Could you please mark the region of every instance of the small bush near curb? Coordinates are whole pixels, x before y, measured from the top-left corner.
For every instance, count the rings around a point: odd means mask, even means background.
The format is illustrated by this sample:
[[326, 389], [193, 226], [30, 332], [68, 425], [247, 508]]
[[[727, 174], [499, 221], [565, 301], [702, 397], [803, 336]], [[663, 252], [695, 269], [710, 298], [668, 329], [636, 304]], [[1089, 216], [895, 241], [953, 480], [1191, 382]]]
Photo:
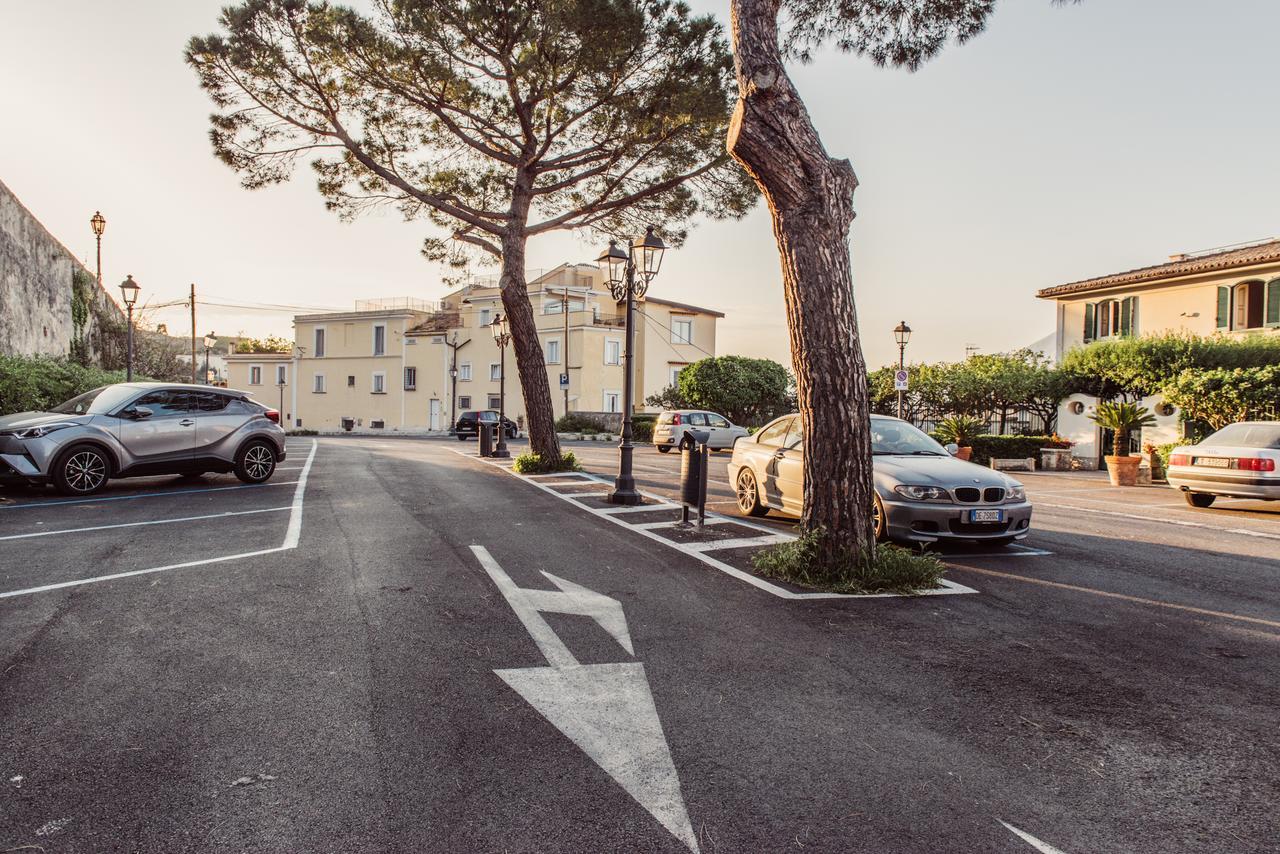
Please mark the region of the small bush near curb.
[[945, 570], [943, 563], [934, 555], [915, 552], [895, 545], [876, 544], [874, 558], [869, 561], [862, 556], [847, 555], [836, 567], [820, 566], [816, 558], [816, 553], [825, 531], [820, 529], [802, 534], [798, 539], [759, 552], [751, 559], [755, 568], [764, 577], [830, 592], [853, 594], [892, 593], [912, 594], [936, 588]]
[[513, 466], [514, 472], [522, 474], [537, 474], [582, 471], [581, 467], [572, 452], [566, 452], [562, 454], [559, 466], [552, 465], [543, 461], [541, 455], [531, 452], [527, 452], [516, 456]]
[[577, 413], [568, 413], [555, 422], [556, 432], [571, 433], [595, 433], [606, 432], [606, 427], [601, 421], [595, 418]]
[[647, 443], [652, 441], [653, 434], [657, 417], [646, 417], [639, 415], [635, 415], [632, 422], [633, 430], [633, 442]]

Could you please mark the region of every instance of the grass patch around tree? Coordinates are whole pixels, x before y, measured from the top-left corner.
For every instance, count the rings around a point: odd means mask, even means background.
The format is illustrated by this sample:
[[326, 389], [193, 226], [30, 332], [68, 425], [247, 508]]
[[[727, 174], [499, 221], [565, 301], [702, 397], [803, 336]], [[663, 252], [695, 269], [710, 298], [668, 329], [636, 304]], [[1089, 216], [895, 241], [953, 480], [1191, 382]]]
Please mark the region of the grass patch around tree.
[[765, 577], [827, 592], [850, 594], [896, 593], [915, 594], [936, 588], [944, 573], [946, 567], [938, 557], [890, 544], [876, 544], [874, 558], [868, 559], [865, 555], [851, 553], [840, 557], [834, 565], [824, 565], [818, 558], [820, 544], [825, 532], [819, 529], [802, 534], [798, 539], [763, 550], [755, 555], [752, 561], [758, 573]]
[[559, 466], [550, 461], [543, 459], [541, 455], [531, 452], [519, 454], [514, 460], [513, 469], [518, 474], [541, 474], [563, 472], [575, 472], [583, 470], [572, 452], [566, 452], [561, 455]]

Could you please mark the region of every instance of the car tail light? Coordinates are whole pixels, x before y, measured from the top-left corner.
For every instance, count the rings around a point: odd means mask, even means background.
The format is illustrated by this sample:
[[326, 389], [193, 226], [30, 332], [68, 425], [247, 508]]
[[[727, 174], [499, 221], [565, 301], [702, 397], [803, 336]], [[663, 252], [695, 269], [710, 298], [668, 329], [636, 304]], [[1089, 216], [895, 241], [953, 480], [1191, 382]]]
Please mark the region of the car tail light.
[[677, 426], [681, 424], [681, 415], [677, 413], [672, 415], [672, 425]]
[[280, 414], [277, 410], [271, 409], [267, 409], [264, 413], [265, 417], [278, 425], [280, 422]]
[[1268, 472], [1275, 471], [1275, 460], [1268, 458], [1239, 458], [1235, 461], [1237, 470], [1260, 472]]
[[1172, 454], [1169, 459], [1169, 464], [1172, 466], [1186, 466], [1191, 465], [1190, 456], [1185, 454]]

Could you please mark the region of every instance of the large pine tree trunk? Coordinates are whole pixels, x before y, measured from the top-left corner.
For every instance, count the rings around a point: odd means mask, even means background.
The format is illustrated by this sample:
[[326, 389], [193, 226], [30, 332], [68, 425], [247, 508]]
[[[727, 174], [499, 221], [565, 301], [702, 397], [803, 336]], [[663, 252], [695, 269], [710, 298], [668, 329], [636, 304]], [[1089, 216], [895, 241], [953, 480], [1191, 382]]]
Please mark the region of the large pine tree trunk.
[[780, 256], [798, 398], [808, 450], [804, 458], [804, 529], [825, 528], [822, 559], [831, 561], [852, 551], [868, 553], [873, 545], [870, 517], [873, 498], [868, 389], [853, 300], [848, 234], [853, 217], [852, 198], [858, 182], [848, 161], [829, 158], [800, 97], [786, 73], [778, 43], [776, 0], [732, 0], [733, 46], [740, 94], [728, 137], [728, 150], [754, 177], [768, 203]]
[[499, 282], [504, 311], [508, 321], [524, 402], [531, 450], [545, 460], [559, 464], [561, 452], [555, 430], [553, 405], [545, 360], [537, 330], [535, 314], [529, 299], [525, 274], [525, 253], [527, 236], [523, 233], [529, 207], [529, 195], [518, 190], [528, 187], [528, 177], [517, 176], [517, 190], [513, 195], [511, 223], [502, 239], [502, 262]]

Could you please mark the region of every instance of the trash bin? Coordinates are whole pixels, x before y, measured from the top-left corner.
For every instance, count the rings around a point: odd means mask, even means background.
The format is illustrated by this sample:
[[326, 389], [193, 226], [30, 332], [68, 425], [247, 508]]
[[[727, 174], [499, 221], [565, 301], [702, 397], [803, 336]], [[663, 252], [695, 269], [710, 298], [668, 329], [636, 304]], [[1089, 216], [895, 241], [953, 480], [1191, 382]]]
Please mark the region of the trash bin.
[[681, 501], [684, 507], [682, 514], [683, 521], [688, 522], [688, 507], [698, 507], [700, 525], [705, 515], [705, 503], [707, 484], [708, 450], [709, 432], [690, 430], [686, 432], [687, 439], [681, 441]]
[[348, 432], [352, 431], [355, 425], [355, 419], [350, 417], [343, 417], [341, 420], [342, 429]]
[[493, 454], [494, 440], [494, 424], [480, 422], [478, 426], [479, 455], [483, 457], [491, 457]]

